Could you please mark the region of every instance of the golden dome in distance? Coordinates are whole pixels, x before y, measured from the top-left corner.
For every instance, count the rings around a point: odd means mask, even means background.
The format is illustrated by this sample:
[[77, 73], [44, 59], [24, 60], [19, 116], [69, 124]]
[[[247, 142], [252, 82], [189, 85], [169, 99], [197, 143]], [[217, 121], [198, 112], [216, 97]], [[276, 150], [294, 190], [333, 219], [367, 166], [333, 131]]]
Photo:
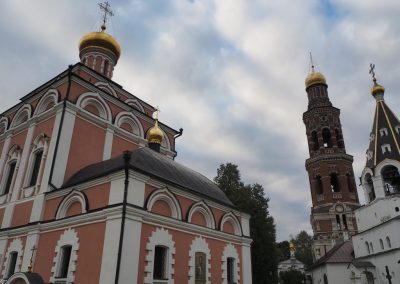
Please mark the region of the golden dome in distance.
[[79, 52], [81, 53], [85, 50], [89, 48], [99, 48], [104, 49], [109, 51], [115, 55], [117, 60], [119, 59], [121, 52], [121, 48], [117, 40], [109, 34], [105, 32], [105, 26], [103, 25], [100, 32], [92, 32], [88, 33], [81, 38], [79, 45]]
[[372, 88], [371, 89], [371, 94], [374, 95], [381, 93], [384, 93], [385, 92], [385, 88], [384, 87], [380, 85], [375, 82]]
[[319, 72], [316, 72], [313, 67], [312, 70], [312, 72], [306, 77], [305, 82], [305, 87], [307, 88], [313, 85], [318, 84], [325, 84], [326, 86], [326, 80], [323, 74]]
[[158, 123], [158, 119], [155, 120], [155, 125], [151, 128], [149, 129], [148, 134], [148, 142], [150, 143], [154, 143], [161, 144], [162, 140], [164, 135], [162, 130], [159, 128]]

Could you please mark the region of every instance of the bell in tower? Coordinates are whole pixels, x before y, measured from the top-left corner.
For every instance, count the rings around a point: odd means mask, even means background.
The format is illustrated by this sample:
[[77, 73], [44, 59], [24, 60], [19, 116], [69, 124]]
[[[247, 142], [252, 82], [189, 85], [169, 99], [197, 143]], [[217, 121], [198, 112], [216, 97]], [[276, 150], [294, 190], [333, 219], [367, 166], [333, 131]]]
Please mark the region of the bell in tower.
[[309, 151], [309, 158], [305, 161], [305, 166], [308, 173], [312, 200], [311, 216], [310, 220], [314, 235], [313, 242], [313, 250], [314, 260], [320, 258], [336, 244], [345, 240], [357, 232], [353, 209], [360, 206], [352, 167], [353, 157], [346, 152], [340, 119], [340, 110], [332, 105], [328, 95], [328, 87], [325, 77], [312, 66], [311, 72], [304, 81], [308, 98], [308, 109], [303, 115], [303, 121], [305, 125]]

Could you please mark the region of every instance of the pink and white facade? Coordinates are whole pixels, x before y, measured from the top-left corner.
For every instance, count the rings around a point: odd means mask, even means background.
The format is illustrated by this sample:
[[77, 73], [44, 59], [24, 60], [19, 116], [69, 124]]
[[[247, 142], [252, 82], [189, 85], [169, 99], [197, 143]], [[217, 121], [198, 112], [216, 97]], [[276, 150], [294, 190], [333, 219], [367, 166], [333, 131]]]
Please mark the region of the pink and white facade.
[[148, 148], [147, 132], [156, 123], [152, 116], [154, 108], [123, 89], [110, 78], [119, 56], [114, 54], [112, 49], [105, 49], [98, 43], [80, 52], [81, 61], [22, 98], [20, 103], [0, 115], [0, 283], [155, 283], [159, 284], [210, 283], [252, 283], [249, 222], [250, 216], [237, 210], [221, 191], [205, 177], [175, 162], [175, 138], [181, 133], [160, 123], [164, 136], [159, 153]]

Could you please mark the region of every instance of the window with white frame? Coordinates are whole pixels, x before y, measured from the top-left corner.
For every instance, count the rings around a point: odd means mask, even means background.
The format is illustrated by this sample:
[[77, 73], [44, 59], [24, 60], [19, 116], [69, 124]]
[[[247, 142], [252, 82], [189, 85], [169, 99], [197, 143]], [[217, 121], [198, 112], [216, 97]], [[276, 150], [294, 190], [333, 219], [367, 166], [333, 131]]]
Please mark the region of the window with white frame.
[[382, 154], [385, 154], [386, 152], [390, 153], [391, 152], [391, 148], [390, 144], [384, 144], [381, 146]]
[[5, 275], [5, 279], [7, 279], [11, 277], [15, 272], [15, 270], [17, 262], [18, 257], [18, 253], [17, 251], [13, 251], [9, 253], [8, 260], [7, 270]]
[[39, 177], [41, 170], [42, 165], [42, 161], [46, 159], [47, 147], [48, 141], [48, 137], [43, 133], [42, 133], [36, 137], [33, 143], [32, 151], [29, 159], [27, 173], [24, 183], [24, 187], [32, 187], [37, 185], [39, 181]]
[[383, 136], [387, 136], [388, 135], [388, 131], [387, 128], [381, 128], [379, 131], [381, 138]]
[[167, 229], [157, 228], [152, 234], [149, 238], [146, 247], [147, 254], [146, 257], [145, 275], [143, 284], [161, 284], [174, 284], [174, 269], [175, 243], [173, 240], [171, 235]]
[[227, 268], [227, 283], [230, 284], [234, 284], [236, 283], [235, 276], [235, 266], [236, 262], [235, 258], [231, 257], [228, 257], [227, 260], [227, 264], [226, 262]]
[[59, 254], [59, 258], [58, 262], [59, 264], [57, 268], [56, 278], [63, 278], [63, 279], [67, 278], [70, 265], [71, 255], [72, 250], [72, 246], [70, 245], [66, 245], [62, 247], [61, 246], [61, 250]]
[[79, 240], [77, 232], [73, 229], [69, 228], [63, 232], [60, 237], [55, 248], [55, 256], [53, 259], [53, 266], [51, 270], [52, 274], [50, 278], [50, 282], [55, 283], [74, 283], [76, 264], [78, 257], [77, 252], [79, 248]]
[[211, 275], [210, 271], [211, 253], [206, 239], [202, 237], [196, 237], [192, 242], [189, 253], [189, 280], [188, 284], [210, 284]]
[[230, 243], [225, 246], [222, 257], [222, 276], [223, 274], [222, 284], [232, 284], [239, 283], [240, 279], [239, 262], [239, 255], [234, 245]]
[[39, 150], [35, 152], [33, 156], [32, 167], [30, 176], [28, 186], [35, 186], [37, 182], [38, 177], [41, 163], [43, 155], [43, 150]]
[[1, 191], [1, 195], [5, 195], [8, 194], [13, 183], [15, 170], [16, 168], [17, 160], [13, 160], [8, 163], [7, 164], [6, 170], [5, 173], [3, 180], [3, 185]]

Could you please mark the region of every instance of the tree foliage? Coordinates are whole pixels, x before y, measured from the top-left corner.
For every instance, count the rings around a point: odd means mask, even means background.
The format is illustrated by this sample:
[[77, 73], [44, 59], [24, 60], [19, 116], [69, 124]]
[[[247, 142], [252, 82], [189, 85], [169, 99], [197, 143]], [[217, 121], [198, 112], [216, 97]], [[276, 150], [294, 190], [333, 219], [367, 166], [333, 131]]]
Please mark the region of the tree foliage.
[[285, 284], [303, 284], [305, 275], [301, 271], [293, 269], [292, 269], [285, 271], [281, 271], [279, 274], [280, 283]]
[[305, 230], [298, 232], [300, 233], [296, 235], [296, 237], [291, 240], [295, 245], [296, 248], [295, 257], [306, 265], [306, 267], [311, 265], [313, 261], [312, 254], [312, 236], [310, 236]]
[[250, 224], [250, 236], [253, 241], [251, 248], [253, 283], [264, 284], [277, 283], [277, 277], [276, 272], [277, 266], [277, 262], [275, 246], [275, 241], [276, 235], [274, 221], [268, 210], [268, 203], [269, 199], [265, 197], [263, 187], [259, 184], [245, 185], [241, 180], [240, 172], [237, 165], [230, 163], [225, 164], [221, 164], [217, 171], [217, 175], [214, 179], [215, 183], [219, 186], [238, 209], [251, 215]]
[[280, 242], [279, 241], [276, 245], [277, 251], [277, 257], [278, 263], [282, 261], [286, 260], [290, 258], [290, 245], [289, 241], [285, 241], [287, 240]]

